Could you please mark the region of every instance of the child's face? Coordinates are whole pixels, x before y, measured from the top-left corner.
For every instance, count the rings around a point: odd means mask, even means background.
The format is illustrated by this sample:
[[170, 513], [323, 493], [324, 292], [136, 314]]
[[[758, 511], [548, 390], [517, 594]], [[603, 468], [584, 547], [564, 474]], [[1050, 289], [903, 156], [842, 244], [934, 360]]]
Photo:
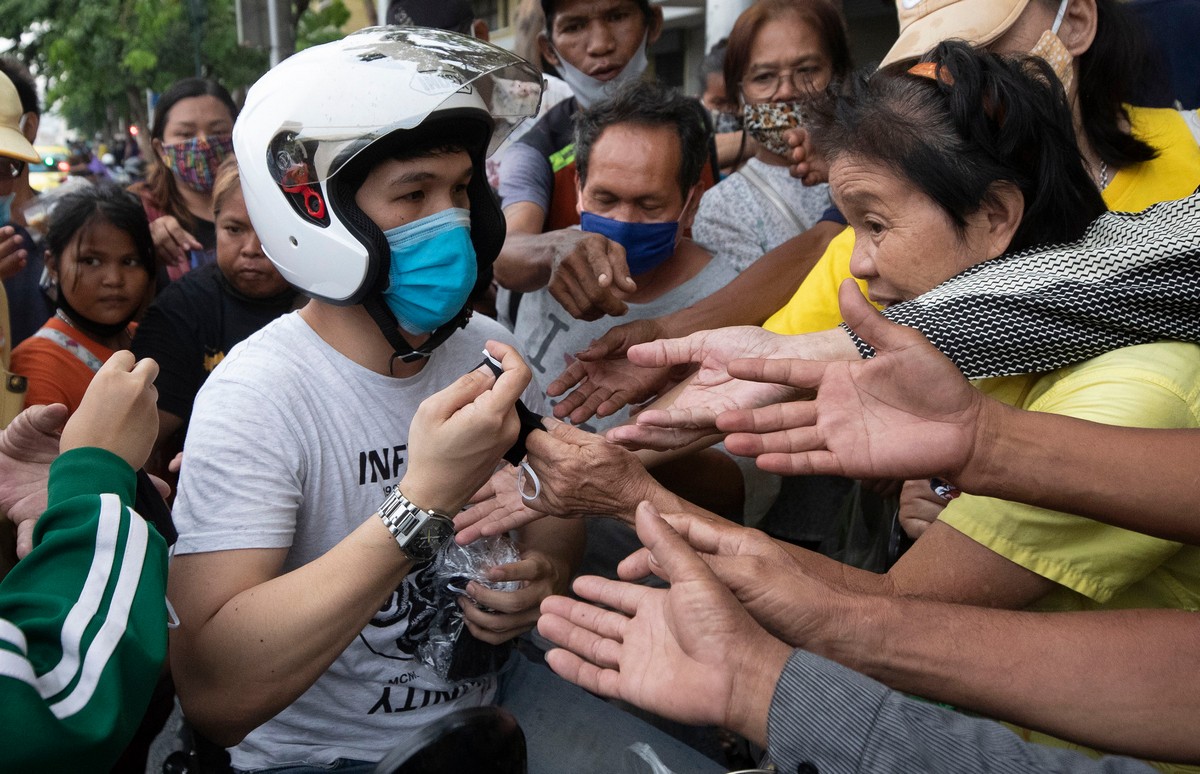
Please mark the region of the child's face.
[[473, 165], [466, 151], [454, 151], [400, 161], [387, 159], [373, 168], [356, 194], [355, 201], [362, 211], [382, 230], [386, 231], [450, 208], [470, 209], [467, 188], [473, 173]]
[[51, 260], [51, 274], [58, 282], [59, 289], [76, 312], [92, 322], [108, 325], [119, 323], [133, 316], [144, 301], [151, 279], [140, 258], [133, 240], [128, 233], [100, 219], [84, 227], [82, 234], [71, 241], [57, 261]]

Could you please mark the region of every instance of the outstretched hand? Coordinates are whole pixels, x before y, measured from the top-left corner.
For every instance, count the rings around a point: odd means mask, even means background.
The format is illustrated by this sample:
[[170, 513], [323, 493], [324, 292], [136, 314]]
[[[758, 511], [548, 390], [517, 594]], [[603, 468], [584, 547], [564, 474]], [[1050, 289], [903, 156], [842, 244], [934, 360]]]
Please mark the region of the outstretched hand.
[[[678, 512], [661, 514], [669, 525], [706, 562], [713, 573], [734, 595], [756, 622], [775, 637], [792, 646], [819, 652], [827, 652], [846, 637], [844, 622], [851, 619], [843, 612], [853, 605], [852, 596], [808, 572], [794, 553], [803, 549], [787, 547], [760, 531], [701, 513]], [[639, 549], [620, 563], [618, 573], [623, 580], [635, 580], [654, 574], [665, 577], [649, 549]]]
[[517, 468], [505, 464], [493, 474], [478, 492], [471, 498], [470, 505], [453, 519], [457, 533], [455, 540], [460, 545], [467, 545], [482, 537], [500, 535], [545, 517], [545, 513], [530, 508], [519, 494]]
[[0, 510], [16, 527], [16, 554], [21, 559], [32, 549], [33, 530], [37, 520], [47, 507], [47, 488], [50, 465], [59, 453], [60, 433], [67, 419], [69, 409], [61, 404], [33, 406], [20, 413], [0, 434]]
[[554, 420], [547, 420], [547, 433], [535, 432], [527, 440], [528, 461], [540, 479], [541, 495], [528, 504], [534, 509], [560, 517], [585, 516], [609, 516], [631, 522], [636, 505], [647, 497], [656, 484], [639, 459], [630, 451], [607, 441], [602, 437]]
[[577, 579], [573, 589], [585, 602], [554, 595], [543, 602], [539, 632], [561, 646], [547, 653], [547, 662], [556, 673], [592, 692], [626, 701], [655, 713], [689, 724], [717, 724], [736, 731], [761, 744], [765, 744], [768, 711], [775, 685], [791, 650], [758, 626], [703, 561], [647, 502], [637, 507], [637, 533], [672, 586], [665, 590], [588, 576]]
[[663, 450], [681, 448], [717, 432], [716, 418], [719, 413], [733, 409], [757, 407], [792, 398], [793, 391], [783, 386], [736, 379], [727, 372], [728, 363], [740, 357], [779, 357], [784, 338], [754, 326], [738, 326], [696, 333], [680, 339], [668, 339], [638, 345], [629, 349], [628, 357], [636, 366], [659, 367], [695, 363], [700, 368], [676, 393], [668, 409], [647, 409], [637, 415], [636, 423], [613, 428], [606, 433], [609, 440], [633, 448], [649, 448]]
[[624, 298], [638, 289], [628, 270], [624, 249], [621, 245], [598, 234], [570, 229], [555, 232], [560, 237], [560, 247], [553, 260], [548, 288], [552, 297], [574, 318], [587, 321], [595, 320], [605, 316], [621, 316], [629, 310]]
[[870, 305], [850, 280], [838, 292], [845, 322], [876, 349], [876, 358], [857, 361], [819, 362], [796, 360], [740, 360], [729, 363], [730, 374], [742, 379], [772, 383], [795, 389], [817, 389], [816, 400], [727, 412], [717, 419], [717, 428], [730, 433], [725, 442], [729, 452], [758, 458], [759, 468], [784, 475], [835, 475], [858, 478], [903, 479], [941, 476], [953, 479], [974, 454], [987, 399], [967, 382], [954, 365], [915, 330], [889, 322]]
[[664, 329], [657, 319], [641, 319], [615, 326], [577, 355], [577, 359], [547, 387], [547, 394], [554, 398], [569, 392], [554, 408], [554, 416], [579, 424], [594, 416], [609, 417], [627, 405], [644, 401], [659, 393], [670, 383], [674, 369], [670, 366], [646, 367], [631, 363], [626, 357], [627, 349], [636, 344], [655, 341], [665, 336]]

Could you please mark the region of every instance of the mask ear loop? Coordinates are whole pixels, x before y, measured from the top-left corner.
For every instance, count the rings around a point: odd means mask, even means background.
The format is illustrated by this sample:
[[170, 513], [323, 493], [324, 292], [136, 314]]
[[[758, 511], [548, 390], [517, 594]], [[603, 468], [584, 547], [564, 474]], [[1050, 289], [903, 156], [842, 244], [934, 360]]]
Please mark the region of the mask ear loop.
[[[540, 479], [530, 464], [526, 461], [522, 461], [518, 466], [517, 479], [517, 486], [519, 494], [525, 502], [533, 502], [540, 496], [541, 490]], [[527, 492], [526, 483], [527, 479], [531, 479], [533, 484], [533, 490], [532, 494]]]
[[1070, 1], [1071, 0], [1062, 0], [1051, 29], [1051, 32], [1056, 35], [1060, 28]]

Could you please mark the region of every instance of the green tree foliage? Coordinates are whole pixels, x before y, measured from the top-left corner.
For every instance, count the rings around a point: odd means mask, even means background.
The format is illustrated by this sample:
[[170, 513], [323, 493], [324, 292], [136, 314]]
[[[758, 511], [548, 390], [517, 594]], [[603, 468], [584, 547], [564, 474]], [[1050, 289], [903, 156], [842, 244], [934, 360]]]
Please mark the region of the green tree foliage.
[[[178, 79], [195, 75], [198, 60], [202, 75], [217, 80], [234, 92], [247, 86], [268, 68], [267, 52], [238, 45], [234, 0], [0, 0], [0, 36], [17, 42], [14, 53], [48, 80], [47, 105], [55, 108], [71, 126], [82, 132], [111, 131], [119, 120], [146, 126], [145, 90], [162, 91]], [[321, 3], [315, 9], [305, 0], [293, 0], [290, 18], [301, 46], [336, 38], [349, 15], [342, 0]]]

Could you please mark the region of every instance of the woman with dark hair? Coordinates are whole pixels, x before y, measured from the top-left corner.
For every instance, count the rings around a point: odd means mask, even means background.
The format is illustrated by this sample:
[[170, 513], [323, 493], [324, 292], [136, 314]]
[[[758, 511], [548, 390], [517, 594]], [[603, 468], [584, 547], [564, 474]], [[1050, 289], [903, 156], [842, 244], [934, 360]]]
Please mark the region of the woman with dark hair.
[[694, 237], [720, 259], [742, 271], [762, 255], [814, 225], [830, 207], [827, 185], [807, 186], [789, 175], [788, 147], [783, 133], [803, 123], [808, 101], [850, 70], [850, 58], [843, 20], [829, 0], [762, 0], [741, 13], [730, 34], [724, 58], [725, 102], [740, 108], [746, 137], [753, 139], [754, 154], [742, 167], [704, 194], [693, 228]]
[[[1063, 87], [1074, 119], [1077, 140], [1093, 185], [1100, 190], [1109, 210], [1140, 211], [1155, 203], [1189, 196], [1200, 184], [1200, 116], [1194, 111], [1141, 108], [1129, 104], [1145, 63], [1143, 39], [1118, 0], [997, 0], [984, 4], [967, 0], [955, 0], [949, 3], [898, 5], [902, 34], [884, 61], [884, 65], [920, 56], [941, 40], [960, 39], [995, 52], [1013, 54], [1033, 53], [1049, 62]], [[790, 302], [765, 325], [775, 333], [805, 333], [833, 328], [842, 321], [837, 303], [837, 287], [850, 276], [849, 265], [854, 238], [848, 231], [835, 239]]]
[[57, 310], [54, 316], [12, 352], [12, 371], [28, 378], [25, 406], [64, 403], [72, 413], [77, 408], [93, 375], [115, 351], [129, 348], [133, 323], [149, 304], [154, 292], [155, 261], [154, 247], [145, 214], [136, 196], [110, 184], [97, 184], [63, 196], [55, 206], [45, 240], [47, 272], [57, 286]]
[[151, 127], [151, 150], [147, 180], [130, 189], [140, 196], [151, 226], [158, 258], [167, 265], [169, 279], [177, 279], [189, 270], [216, 261], [216, 232], [213, 220], [211, 193], [217, 169], [226, 158], [232, 155], [232, 129], [238, 110], [228, 91], [214, 81], [189, 77], [175, 83], [159, 97]]

